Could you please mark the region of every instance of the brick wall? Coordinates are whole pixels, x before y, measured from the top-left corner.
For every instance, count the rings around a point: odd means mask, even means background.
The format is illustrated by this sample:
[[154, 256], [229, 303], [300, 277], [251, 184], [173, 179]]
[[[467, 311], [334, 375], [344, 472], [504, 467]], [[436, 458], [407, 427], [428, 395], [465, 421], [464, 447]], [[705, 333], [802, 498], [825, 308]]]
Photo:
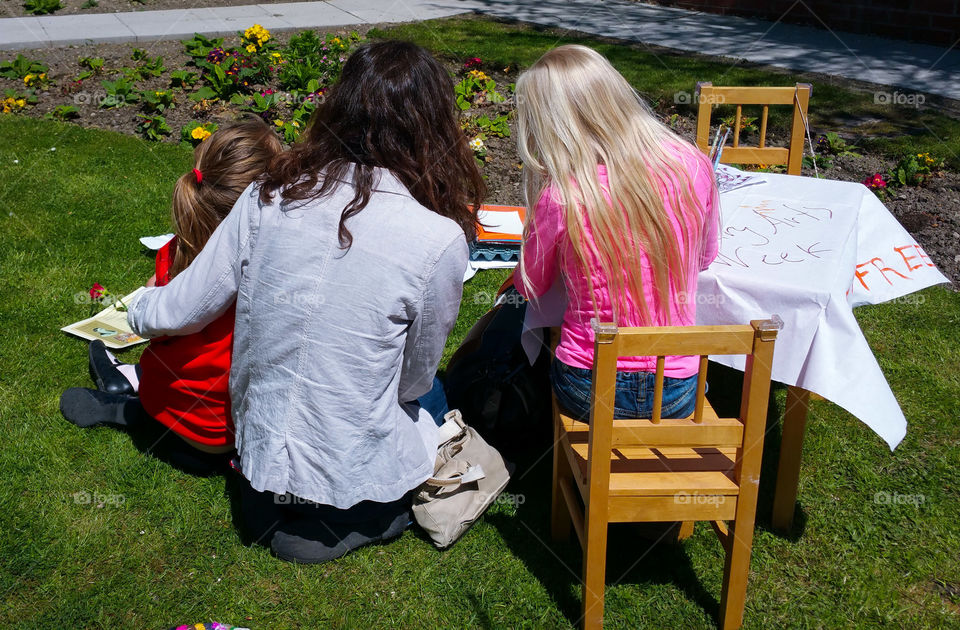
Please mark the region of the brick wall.
[[960, 0], [805, 0], [801, 3], [794, 0], [660, 0], [649, 4], [678, 7], [716, 13], [758, 18], [772, 21], [781, 20], [785, 22], [856, 33], [864, 33], [946, 47], [952, 46], [960, 37]]

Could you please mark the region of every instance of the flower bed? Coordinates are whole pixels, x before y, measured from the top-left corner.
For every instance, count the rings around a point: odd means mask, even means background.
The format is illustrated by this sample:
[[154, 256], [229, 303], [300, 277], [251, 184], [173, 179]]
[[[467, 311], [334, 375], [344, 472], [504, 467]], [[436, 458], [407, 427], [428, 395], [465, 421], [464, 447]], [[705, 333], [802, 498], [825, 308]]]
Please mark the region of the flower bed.
[[[156, 42], [146, 50], [127, 44], [108, 44], [0, 55], [0, 115], [24, 115], [56, 119], [138, 135], [152, 141], [179, 142], [194, 146], [223, 124], [245, 114], [258, 115], [271, 122], [287, 144], [296, 141], [326, 89], [336, 80], [346, 56], [366, 37], [363, 32], [275, 34], [255, 25], [228, 39], [197, 36], [183, 42]], [[960, 176], [944, 172], [942, 158], [928, 154], [911, 154], [896, 162], [865, 154], [832, 131], [816, 135], [816, 153], [805, 158], [804, 174], [813, 175], [815, 165], [821, 176], [863, 183], [878, 195], [950, 278], [960, 281]], [[476, 57], [446, 61], [462, 118], [462, 127], [486, 178], [491, 203], [523, 204], [520, 164], [514, 141], [513, 89], [517, 68], [496, 67]], [[656, 102], [656, 113], [676, 132], [692, 141], [696, 117], [673, 104]], [[746, 117], [740, 120], [744, 143], [757, 133], [755, 123]], [[786, 138], [768, 132], [769, 145], [783, 144]]]

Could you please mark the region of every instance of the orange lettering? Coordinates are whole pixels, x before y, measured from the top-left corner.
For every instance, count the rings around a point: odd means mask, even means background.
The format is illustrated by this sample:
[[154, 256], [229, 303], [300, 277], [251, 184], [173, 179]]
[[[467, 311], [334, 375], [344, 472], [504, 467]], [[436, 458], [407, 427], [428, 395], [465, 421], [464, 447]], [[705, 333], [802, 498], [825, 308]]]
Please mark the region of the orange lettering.
[[882, 267], [876, 264], [878, 260], [882, 266], [883, 261], [880, 257], [876, 257], [869, 261], [869, 263], [874, 265], [880, 272], [882, 276], [889, 284], [893, 284], [887, 276], [885, 272], [890, 272], [904, 279], [907, 279], [907, 276], [891, 268], [887, 267]]
[[858, 279], [865, 290], [869, 291], [870, 289], [864, 281], [863, 278], [870, 272], [866, 271], [861, 272], [860, 268], [870, 263], [861, 263], [856, 266], [855, 274]]
[[908, 246], [895, 247], [894, 250], [900, 254], [904, 261], [907, 267], [907, 270], [912, 272], [914, 270], [919, 268], [923, 266], [922, 264], [912, 265], [909, 264], [909, 260], [918, 258], [918, 256], [907, 256], [903, 250], [911, 248], [918, 248], [918, 245], [906, 245]]

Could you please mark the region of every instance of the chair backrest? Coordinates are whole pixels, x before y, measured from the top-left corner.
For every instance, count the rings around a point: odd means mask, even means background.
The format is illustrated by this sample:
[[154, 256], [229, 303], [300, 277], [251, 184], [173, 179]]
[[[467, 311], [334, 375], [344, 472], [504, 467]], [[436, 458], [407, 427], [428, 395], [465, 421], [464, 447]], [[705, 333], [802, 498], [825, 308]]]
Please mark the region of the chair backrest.
[[[787, 174], [800, 175], [804, 146], [804, 131], [810, 97], [812, 93], [812, 85], [799, 83], [792, 87], [716, 87], [708, 82], [697, 83], [698, 105], [697, 146], [707, 154], [710, 150], [710, 136], [711, 116], [714, 105], [736, 105], [732, 147], [725, 148], [721, 156], [721, 163], [760, 164], [787, 164]], [[792, 105], [794, 111], [788, 148], [766, 146], [766, 139], [769, 105]], [[762, 105], [758, 146], [740, 146], [740, 132], [743, 105]]]
[[[611, 455], [614, 447], [673, 448], [737, 448], [734, 482], [739, 486], [744, 475], [749, 479], [758, 479], [764, 433], [775, 339], [783, 321], [775, 316], [769, 320], [755, 320], [749, 325], [619, 328], [613, 324], [594, 324], [595, 346], [589, 430], [589, 476], [591, 489], [605, 486], [609, 483]], [[617, 359], [624, 356], [657, 356], [653, 413], [650, 419], [613, 420]], [[738, 355], [746, 355], [746, 360], [740, 412], [738, 418], [718, 418], [715, 413], [704, 411], [707, 355]], [[661, 419], [660, 414], [663, 388], [664, 358], [669, 355], [699, 355], [700, 359], [694, 416], [686, 419]]]

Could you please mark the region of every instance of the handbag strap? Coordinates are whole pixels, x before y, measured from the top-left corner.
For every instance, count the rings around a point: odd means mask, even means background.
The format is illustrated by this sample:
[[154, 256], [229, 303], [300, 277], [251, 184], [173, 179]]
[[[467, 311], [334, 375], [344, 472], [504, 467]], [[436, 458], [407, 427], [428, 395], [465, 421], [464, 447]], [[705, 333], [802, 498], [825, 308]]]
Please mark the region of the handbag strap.
[[479, 480], [485, 477], [486, 475], [481, 465], [470, 465], [462, 474], [449, 478], [442, 478], [432, 477], [427, 479], [424, 483], [429, 486], [449, 490], [455, 489], [464, 484]]
[[439, 447], [455, 438], [465, 431], [466, 426], [463, 421], [461, 412], [457, 409], [447, 412], [444, 417], [445, 423], [438, 428], [437, 441]]

